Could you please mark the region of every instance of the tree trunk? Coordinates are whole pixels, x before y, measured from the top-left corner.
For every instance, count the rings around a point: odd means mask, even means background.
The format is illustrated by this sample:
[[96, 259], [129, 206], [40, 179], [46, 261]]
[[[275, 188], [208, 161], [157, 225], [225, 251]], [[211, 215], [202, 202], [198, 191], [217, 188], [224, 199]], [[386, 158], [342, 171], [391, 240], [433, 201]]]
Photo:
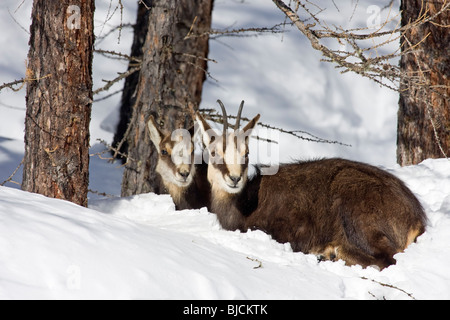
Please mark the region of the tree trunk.
[[[120, 113], [120, 119], [114, 136], [112, 145], [116, 148], [123, 154], [128, 154], [128, 146], [127, 141], [123, 139], [130, 121], [132, 112], [132, 106], [136, 103], [137, 86], [139, 79], [140, 71], [136, 71], [125, 79], [124, 87], [121, 100]], [[138, 4], [137, 17], [134, 27], [134, 37], [130, 56], [140, 58], [142, 61], [143, 51], [143, 47], [148, 30], [149, 16], [151, 10], [147, 9], [151, 6], [151, 0], [143, 0]], [[130, 69], [136, 66], [136, 61], [130, 61], [128, 69]], [[125, 164], [126, 158], [119, 156], [122, 160]], [[115, 151], [112, 152], [114, 155]]]
[[[416, 164], [428, 158], [439, 158], [448, 156], [450, 149], [450, 35], [448, 27], [450, 23], [450, 10], [448, 9], [443, 13], [437, 16], [432, 22], [425, 23], [411, 29], [405, 33], [401, 40], [403, 53], [415, 46], [412, 51], [402, 56], [400, 64], [404, 77], [401, 85], [398, 118], [397, 160], [400, 165]], [[432, 16], [440, 10], [444, 4], [445, 0], [424, 1], [420, 0], [403, 0], [401, 4], [402, 16], [402, 26], [414, 21], [424, 14], [424, 10], [428, 10], [427, 17]]]
[[34, 0], [32, 12], [32, 23], [30, 29], [30, 35], [27, 72], [27, 92], [26, 101], [27, 107], [25, 125], [25, 156], [22, 188], [27, 191], [38, 193], [51, 197], [68, 200], [83, 206], [87, 205], [89, 158], [89, 127], [92, 99], [92, 52], [94, 39], [93, 28], [94, 0], [62, 0], [56, 1]]
[[156, 151], [150, 141], [147, 126], [148, 116], [153, 115], [162, 128], [169, 132], [174, 129], [180, 127], [184, 128], [192, 123], [187, 108], [188, 103], [198, 107], [201, 99], [202, 86], [205, 79], [205, 71], [207, 67], [206, 59], [208, 51], [208, 35], [196, 36], [209, 30], [211, 23], [212, 0], [161, 0], [152, 2], [147, 33], [143, 50], [143, 60], [136, 92], [136, 101], [132, 108], [129, 133], [126, 139], [128, 146], [128, 160], [125, 168], [122, 185], [122, 195], [126, 196], [148, 192], [154, 192], [159, 193], [159, 182], [155, 172], [157, 157]]

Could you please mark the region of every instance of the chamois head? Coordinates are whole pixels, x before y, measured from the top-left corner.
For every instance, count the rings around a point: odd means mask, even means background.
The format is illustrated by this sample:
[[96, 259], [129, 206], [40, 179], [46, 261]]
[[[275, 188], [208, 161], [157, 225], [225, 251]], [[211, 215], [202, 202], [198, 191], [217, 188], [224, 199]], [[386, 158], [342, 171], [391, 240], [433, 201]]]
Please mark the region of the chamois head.
[[208, 179], [213, 188], [219, 188], [228, 193], [239, 193], [245, 185], [247, 179], [248, 165], [248, 149], [249, 137], [260, 116], [259, 114], [254, 118], [241, 130], [239, 129], [241, 114], [244, 102], [241, 102], [236, 120], [234, 131], [228, 132], [228, 127], [227, 114], [224, 105], [219, 99], [218, 102], [222, 110], [223, 118], [223, 129], [222, 134], [217, 134], [209, 125], [201, 115], [197, 111], [195, 118], [201, 129], [204, 144], [209, 152]]
[[156, 170], [161, 176], [165, 184], [171, 184], [180, 187], [187, 187], [192, 183], [195, 172], [194, 157], [194, 145], [192, 139], [194, 131], [194, 127], [191, 127], [189, 130], [181, 129], [174, 130], [172, 133], [164, 134], [158, 127], [152, 115], [148, 122], [150, 137], [158, 152], [158, 161]]

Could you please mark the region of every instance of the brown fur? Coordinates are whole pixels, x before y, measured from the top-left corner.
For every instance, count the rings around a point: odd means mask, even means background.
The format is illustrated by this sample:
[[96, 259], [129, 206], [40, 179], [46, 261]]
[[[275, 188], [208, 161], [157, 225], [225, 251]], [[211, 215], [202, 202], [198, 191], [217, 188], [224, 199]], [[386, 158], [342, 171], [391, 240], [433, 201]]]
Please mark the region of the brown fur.
[[211, 188], [207, 179], [207, 171], [208, 165], [205, 163], [195, 165], [195, 172], [192, 183], [185, 187], [183, 187], [164, 181], [160, 174], [161, 184], [161, 190], [165, 193], [169, 193], [174, 201], [177, 210], [192, 209], [198, 209], [205, 207], [210, 208], [210, 204]]
[[276, 175], [262, 175], [258, 172], [253, 178], [249, 178], [240, 193], [230, 193], [221, 186], [219, 173], [212, 177], [208, 175], [212, 188], [212, 196], [211, 211], [216, 213], [223, 229], [244, 231], [258, 229], [270, 234], [274, 239], [282, 243], [290, 242], [293, 250], [319, 255], [321, 259], [335, 260], [342, 259], [349, 265], [358, 264], [365, 266], [375, 265], [382, 269], [395, 263], [394, 255], [402, 251], [421, 234], [425, 231], [426, 216], [420, 203], [403, 182], [391, 174], [373, 166], [358, 162], [336, 158], [301, 162], [281, 165]]

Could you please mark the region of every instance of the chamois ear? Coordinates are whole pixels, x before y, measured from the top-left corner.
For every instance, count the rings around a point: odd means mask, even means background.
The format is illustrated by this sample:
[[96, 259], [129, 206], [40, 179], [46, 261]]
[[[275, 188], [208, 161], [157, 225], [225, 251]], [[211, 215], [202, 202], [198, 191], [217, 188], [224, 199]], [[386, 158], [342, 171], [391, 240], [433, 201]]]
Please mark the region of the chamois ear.
[[199, 126], [201, 132], [203, 144], [208, 148], [209, 146], [211, 141], [211, 137], [210, 133], [212, 132], [212, 128], [210, 126], [200, 113], [197, 111], [195, 115], [195, 120]]
[[244, 132], [247, 132], [249, 130], [253, 130], [253, 129], [256, 125], [258, 121], [260, 118], [260, 114], [257, 114], [243, 129]]
[[151, 115], [147, 124], [149, 129], [150, 137], [151, 140], [155, 146], [159, 154], [160, 151], [160, 149], [159, 145], [163, 137], [164, 136], [162, 132], [158, 127], [153, 116]]

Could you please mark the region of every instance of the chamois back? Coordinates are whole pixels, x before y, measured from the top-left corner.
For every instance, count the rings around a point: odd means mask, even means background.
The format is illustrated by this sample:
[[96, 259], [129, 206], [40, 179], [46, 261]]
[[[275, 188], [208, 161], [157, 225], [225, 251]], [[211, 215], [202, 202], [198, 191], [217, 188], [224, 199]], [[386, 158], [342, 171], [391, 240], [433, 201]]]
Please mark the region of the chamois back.
[[315, 161], [299, 162], [280, 166], [278, 173], [272, 176], [257, 175], [248, 182], [240, 197], [233, 199], [239, 212], [245, 217], [238, 230], [259, 229], [268, 233], [276, 240], [283, 243], [289, 242], [294, 250], [320, 255], [324, 259], [343, 259], [349, 264], [360, 264], [364, 266], [377, 265], [382, 268], [395, 263], [393, 255], [404, 250], [419, 235], [425, 231], [426, 217], [421, 204], [409, 189], [396, 177], [375, 167], [362, 163], [341, 159], [324, 159]]

